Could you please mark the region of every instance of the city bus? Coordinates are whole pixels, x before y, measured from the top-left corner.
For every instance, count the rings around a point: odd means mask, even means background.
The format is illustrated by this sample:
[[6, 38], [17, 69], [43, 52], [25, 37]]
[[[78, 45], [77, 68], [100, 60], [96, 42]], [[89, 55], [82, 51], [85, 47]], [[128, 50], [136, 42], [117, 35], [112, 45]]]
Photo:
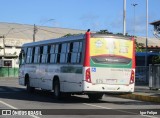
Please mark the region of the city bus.
[[135, 55], [134, 38], [132, 37], [119, 36], [115, 35], [103, 34], [92, 33], [88, 31], [84, 34], [76, 35], [54, 39], [39, 41], [37, 42], [27, 43], [23, 45], [19, 56], [19, 84], [26, 86], [26, 91], [33, 92], [37, 88], [41, 88], [41, 90], [48, 90], [53, 92], [53, 96], [57, 99], [61, 98], [66, 95], [88, 95], [89, 99], [102, 99], [103, 95], [109, 93], [130, 93], [134, 92], [135, 78]]

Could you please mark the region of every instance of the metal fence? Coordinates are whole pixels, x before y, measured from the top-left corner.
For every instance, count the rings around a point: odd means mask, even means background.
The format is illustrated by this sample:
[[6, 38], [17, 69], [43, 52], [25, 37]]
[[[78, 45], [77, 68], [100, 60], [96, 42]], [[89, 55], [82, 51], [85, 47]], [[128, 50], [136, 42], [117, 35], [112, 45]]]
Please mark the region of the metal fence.
[[145, 85], [149, 83], [149, 67], [147, 66], [148, 67], [142, 66], [137, 66], [136, 69], [136, 73], [135, 78], [136, 84], [143, 84], [141, 85], [145, 84]]
[[160, 64], [156, 64], [152, 65], [150, 63], [149, 68], [149, 87], [152, 89], [160, 89]]

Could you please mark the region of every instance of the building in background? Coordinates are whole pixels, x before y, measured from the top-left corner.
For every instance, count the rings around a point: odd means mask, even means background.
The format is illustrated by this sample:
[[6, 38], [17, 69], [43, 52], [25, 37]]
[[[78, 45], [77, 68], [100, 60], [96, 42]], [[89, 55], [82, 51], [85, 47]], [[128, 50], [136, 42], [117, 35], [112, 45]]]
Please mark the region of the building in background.
[[160, 20], [156, 21], [155, 21], [151, 23], [150, 24], [154, 26], [154, 32], [153, 33], [156, 38], [160, 39]]
[[21, 24], [10, 23], [6, 23], [2, 22], [4, 23], [0, 23], [0, 77], [11, 76], [18, 76], [18, 58], [20, 51], [21, 47], [24, 43], [33, 42], [33, 34], [35, 34], [35, 41], [58, 38], [68, 34], [79, 34], [84, 33], [87, 31], [73, 29], [50, 27], [41, 26], [37, 26]]

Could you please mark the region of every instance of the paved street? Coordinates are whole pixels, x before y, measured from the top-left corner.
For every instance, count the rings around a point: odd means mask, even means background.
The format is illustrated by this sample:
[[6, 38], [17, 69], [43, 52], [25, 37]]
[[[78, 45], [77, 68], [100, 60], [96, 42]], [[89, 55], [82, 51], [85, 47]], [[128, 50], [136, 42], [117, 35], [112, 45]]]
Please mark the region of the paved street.
[[[149, 118], [147, 117], [154, 118], [158, 118], [159, 116], [148, 115], [144, 116], [139, 115], [135, 115], [135, 111], [133, 110], [128, 111], [128, 109], [143, 109], [160, 109], [160, 104], [158, 103], [146, 102], [134, 100], [120, 98], [108, 96], [104, 96], [102, 100], [98, 101], [90, 101], [87, 96], [83, 95], [84, 96], [72, 96], [71, 98], [67, 98], [62, 100], [58, 100], [54, 99], [51, 92], [36, 90], [35, 93], [30, 94], [25, 91], [25, 87], [18, 85], [18, 79], [0, 79], [0, 109], [46, 109], [53, 110], [50, 112], [54, 112], [53, 109], [60, 109], [62, 113], [62, 115], [58, 114], [59, 115], [50, 116], [52, 115], [45, 116], [47, 115], [37, 116], [33, 115], [27, 116], [23, 116], [24, 118], [48, 118], [52, 117], [59, 118], [82, 118], [80, 117], [89, 118], [97, 118], [97, 117], [101, 118], [112, 117], [109, 115], [95, 115], [96, 113], [99, 114], [99, 110], [95, 111], [97, 109], [107, 110], [111, 110], [110, 113], [112, 113], [116, 114], [111, 116], [114, 118], [114, 117], [125, 118], [141, 118], [139, 117], [145, 118], [143, 117]], [[65, 110], [62, 111], [61, 109], [71, 109], [71, 114], [73, 110], [73, 114], [76, 112], [80, 114], [78, 115], [66, 115]], [[90, 114], [88, 115], [79, 115], [81, 114], [81, 110], [79, 110], [80, 109], [82, 109], [82, 113], [86, 110], [86, 114]], [[4, 118], [13, 118], [13, 116], [2, 116]], [[22, 116], [14, 116], [16, 118], [21, 118]], [[74, 109], [77, 109], [80, 111], [78, 112]], [[87, 110], [89, 112], [94, 112], [92, 113], [87, 113]], [[68, 114], [70, 114], [69, 111]]]

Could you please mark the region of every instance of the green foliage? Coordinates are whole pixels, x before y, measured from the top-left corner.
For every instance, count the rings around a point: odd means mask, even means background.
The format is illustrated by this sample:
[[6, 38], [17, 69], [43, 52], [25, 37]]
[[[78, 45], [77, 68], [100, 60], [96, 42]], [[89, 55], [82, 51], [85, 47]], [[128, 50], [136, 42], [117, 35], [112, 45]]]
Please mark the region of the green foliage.
[[69, 33], [61, 37], [66, 37], [78, 35], [79, 35], [83, 33], [75, 34], [71, 34]]
[[137, 52], [145, 52], [144, 48], [143, 50], [142, 47], [144, 47], [144, 44], [142, 43], [138, 43], [135, 39], [136, 51]]
[[153, 56], [152, 59], [152, 63], [155, 64], [160, 64], [160, 56]]
[[63, 36], [61, 37], [65, 37], [72, 36], [74, 35], [69, 33]]
[[112, 34], [114, 33], [110, 32], [106, 29], [107, 30], [101, 30], [98, 32], [96, 33], [101, 34]]
[[122, 33], [118, 33], [115, 35], [124, 35]]

